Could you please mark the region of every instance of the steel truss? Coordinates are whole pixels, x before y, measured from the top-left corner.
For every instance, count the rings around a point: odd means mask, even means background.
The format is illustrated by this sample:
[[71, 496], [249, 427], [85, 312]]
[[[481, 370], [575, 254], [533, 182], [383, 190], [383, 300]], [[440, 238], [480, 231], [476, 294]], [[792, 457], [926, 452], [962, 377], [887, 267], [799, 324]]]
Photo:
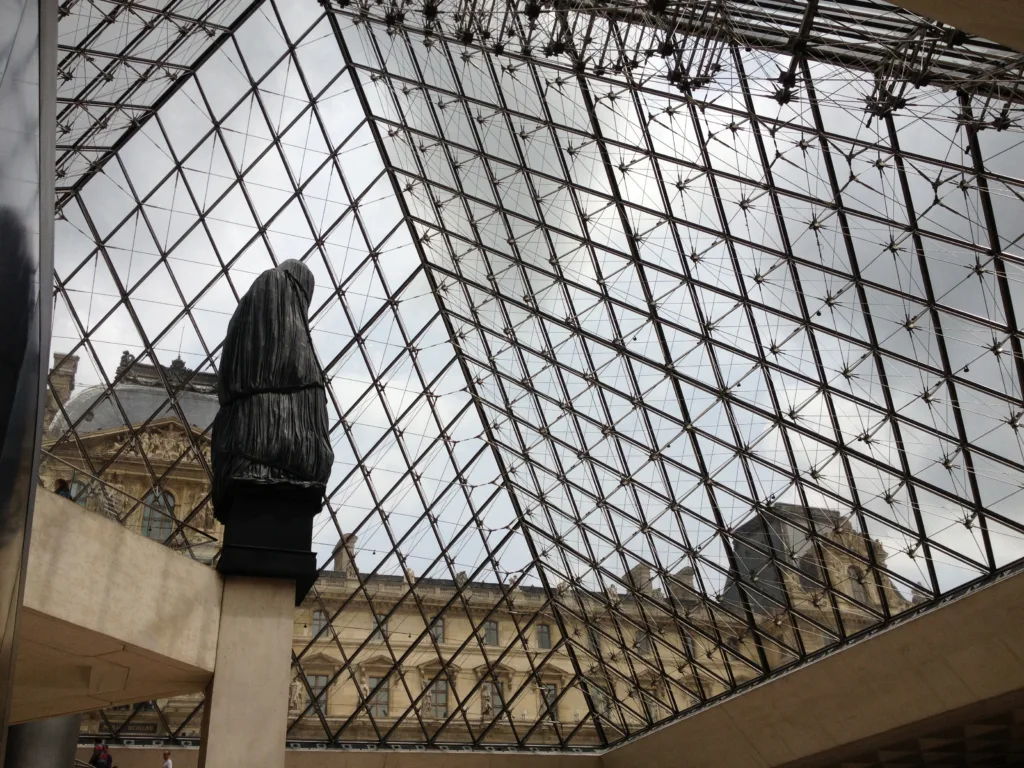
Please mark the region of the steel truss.
[[[1020, 55], [877, 2], [414, 3], [169, 3], [93, 2], [62, 5], [62, 87], [58, 171], [60, 191], [54, 349], [81, 356], [84, 374], [116, 408], [130, 439], [114, 454], [92, 450], [87, 414], [59, 407], [66, 427], [48, 451], [76, 444], [89, 473], [105, 482], [165, 409], [133, 421], [113, 360], [125, 347], [160, 371], [177, 355], [195, 375], [214, 370], [227, 316], [256, 273], [279, 260], [301, 256], [317, 274], [312, 333], [332, 387], [330, 408], [337, 463], [318, 536], [325, 572], [313, 594], [326, 622], [292, 658], [307, 696], [288, 726], [294, 746], [602, 750], [877, 631], [1015, 569], [1024, 554], [1020, 508], [1024, 366], [1015, 309], [1022, 271]], [[202, 429], [168, 467], [139, 453], [152, 488], [167, 486], [190, 462], [205, 469]], [[162, 740], [192, 740], [202, 702], [184, 712], [158, 710]], [[190, 541], [209, 505], [205, 495], [182, 511], [168, 543]], [[325, 692], [346, 684], [367, 688], [343, 716], [328, 709]], [[460, 616], [473, 630], [449, 644], [433, 636], [436, 618]], [[161, 374], [171, 410], [183, 424], [186, 382]], [[332, 567], [344, 555], [360, 567], [340, 591]], [[428, 714], [435, 681], [448, 683], [444, 717]], [[497, 646], [484, 641], [485, 624], [500, 616], [509, 630]], [[542, 621], [558, 630], [549, 650], [530, 645]], [[103, 715], [107, 730], [124, 738], [133, 719]], [[381, 714], [382, 695], [411, 702], [398, 713]], [[555, 698], [522, 708], [556, 676]], [[325, 646], [341, 662], [322, 675]], [[576, 695], [587, 711], [562, 712]], [[490, 712], [480, 702], [501, 691]]]

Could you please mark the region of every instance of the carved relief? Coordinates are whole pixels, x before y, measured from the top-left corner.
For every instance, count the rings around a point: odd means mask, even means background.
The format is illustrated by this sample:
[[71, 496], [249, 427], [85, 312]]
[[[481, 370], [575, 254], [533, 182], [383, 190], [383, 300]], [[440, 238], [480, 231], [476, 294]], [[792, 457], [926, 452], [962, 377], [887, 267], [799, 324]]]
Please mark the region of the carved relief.
[[[127, 443], [126, 454], [136, 456], [144, 455], [151, 461], [172, 463], [180, 460], [179, 464], [199, 465], [196, 454], [185, 434], [175, 425], [148, 430], [139, 433], [137, 442], [128, 433], [112, 442], [108, 451], [112, 453], [121, 450]], [[204, 457], [209, 461], [209, 441], [205, 439], [198, 439]]]

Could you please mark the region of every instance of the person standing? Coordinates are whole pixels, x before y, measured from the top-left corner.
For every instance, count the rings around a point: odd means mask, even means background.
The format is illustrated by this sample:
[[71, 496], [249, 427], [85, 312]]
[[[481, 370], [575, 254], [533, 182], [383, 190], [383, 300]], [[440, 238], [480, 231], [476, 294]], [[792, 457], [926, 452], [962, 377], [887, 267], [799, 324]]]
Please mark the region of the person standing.
[[163, 751], [163, 761], [162, 768], [173, 768], [173, 764], [171, 759], [171, 755], [170, 751]]
[[112, 758], [106, 745], [101, 742], [97, 742], [94, 746], [94, 752], [88, 764], [94, 768], [112, 768]]

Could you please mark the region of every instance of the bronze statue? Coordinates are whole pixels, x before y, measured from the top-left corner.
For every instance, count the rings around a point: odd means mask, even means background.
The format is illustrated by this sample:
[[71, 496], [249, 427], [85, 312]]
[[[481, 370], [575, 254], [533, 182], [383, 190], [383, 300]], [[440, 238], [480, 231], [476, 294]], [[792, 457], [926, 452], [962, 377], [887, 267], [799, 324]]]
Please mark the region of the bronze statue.
[[295, 579], [297, 605], [316, 578], [316, 557], [312, 550], [312, 519], [320, 510], [334, 459], [328, 432], [325, 382], [309, 332], [308, 313], [314, 288], [314, 274], [300, 261], [289, 260], [259, 276], [243, 296], [229, 323], [222, 353], [217, 386], [220, 408], [213, 424], [211, 459], [213, 472], [212, 501], [216, 518], [226, 526], [218, 568], [224, 574]]
[[218, 376], [219, 411], [214, 421], [212, 438], [213, 504], [217, 520], [228, 522], [239, 485], [264, 487], [257, 490], [297, 490], [322, 498], [334, 459], [328, 434], [325, 384], [309, 333], [307, 316], [314, 286], [313, 273], [300, 261], [288, 260], [275, 269], [262, 272], [242, 298], [228, 325]]

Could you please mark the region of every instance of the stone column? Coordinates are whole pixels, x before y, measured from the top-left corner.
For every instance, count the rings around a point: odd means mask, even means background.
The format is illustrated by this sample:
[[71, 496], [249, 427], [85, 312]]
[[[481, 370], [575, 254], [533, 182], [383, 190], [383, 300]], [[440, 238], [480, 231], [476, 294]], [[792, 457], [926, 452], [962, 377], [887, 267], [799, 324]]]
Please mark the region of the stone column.
[[284, 768], [285, 753], [296, 588], [294, 580], [285, 579], [227, 576], [225, 581], [214, 677], [206, 692], [198, 768]]
[[74, 764], [80, 725], [81, 715], [76, 714], [23, 723], [10, 726], [7, 733], [6, 756], [5, 764], [11, 768], [68, 768]]

